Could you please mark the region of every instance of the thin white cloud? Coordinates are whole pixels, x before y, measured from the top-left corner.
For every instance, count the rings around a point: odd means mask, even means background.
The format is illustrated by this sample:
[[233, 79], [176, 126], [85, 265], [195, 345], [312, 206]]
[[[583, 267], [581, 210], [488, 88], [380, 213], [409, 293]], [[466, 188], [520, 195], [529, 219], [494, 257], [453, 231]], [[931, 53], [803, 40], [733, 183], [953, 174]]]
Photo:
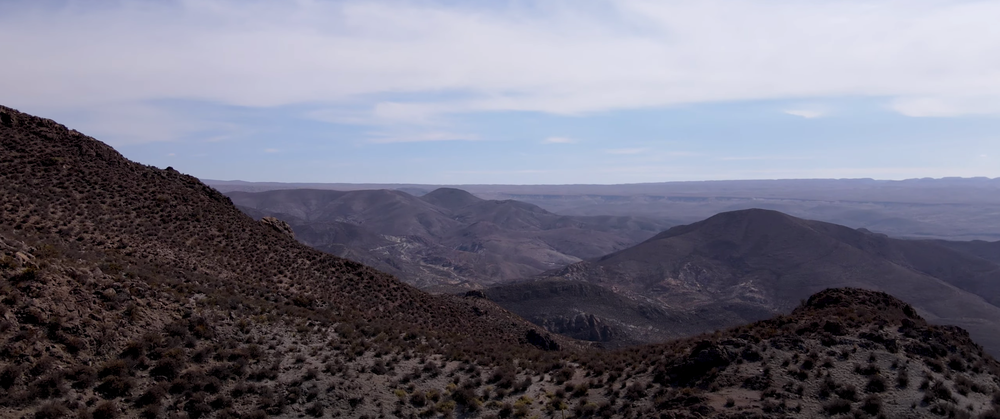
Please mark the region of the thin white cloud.
[[721, 157], [717, 160], [726, 161], [749, 161], [772, 160], [807, 160], [811, 157], [799, 156], [768, 155], [766, 156], [733, 156]]
[[368, 142], [377, 144], [398, 143], [423, 142], [450, 141], [479, 141], [480, 139], [477, 135], [448, 132], [423, 132], [425, 133], [407, 134], [394, 134], [378, 133], [369, 138]]
[[794, 109], [792, 110], [784, 110], [783, 112], [787, 114], [804, 118], [811, 119], [820, 117], [825, 116], [825, 112], [817, 110], [799, 109]]
[[569, 144], [576, 143], [579, 141], [573, 138], [563, 137], [548, 137], [541, 142], [547, 144]]
[[625, 155], [638, 154], [650, 151], [650, 148], [620, 148], [616, 149], [608, 149], [603, 151], [608, 154]]
[[272, 148], [263, 149], [265, 153], [277, 153], [281, 151], [278, 149]]
[[[896, 99], [889, 107], [910, 116], [950, 116], [970, 114], [1000, 114], [1000, 53], [1000, 38], [993, 35], [1000, 2], [974, 1], [903, 0], [814, 2], [601, 0], [582, 6], [575, 1], [558, 0], [534, 7], [492, 6], [488, 13], [469, 4], [356, 0], [332, 2], [290, 0], [247, 2], [234, 0], [141, 2], [125, 0], [88, 8], [84, 2], [8, 2], [0, 19], [0, 39], [19, 39], [4, 45], [4, 55], [17, 58], [18, 65], [0, 66], [0, 88], [8, 105], [33, 109], [78, 110], [96, 106], [128, 107], [154, 99], [188, 99], [250, 107], [359, 105], [368, 110], [358, 120], [424, 125], [445, 114], [484, 111], [534, 111], [570, 114], [705, 102], [813, 97], [867, 96]], [[414, 95], [413, 103], [372, 99], [386, 95]], [[173, 137], [153, 129], [141, 141], [161, 141]], [[163, 120], [146, 126], [169, 127]]]

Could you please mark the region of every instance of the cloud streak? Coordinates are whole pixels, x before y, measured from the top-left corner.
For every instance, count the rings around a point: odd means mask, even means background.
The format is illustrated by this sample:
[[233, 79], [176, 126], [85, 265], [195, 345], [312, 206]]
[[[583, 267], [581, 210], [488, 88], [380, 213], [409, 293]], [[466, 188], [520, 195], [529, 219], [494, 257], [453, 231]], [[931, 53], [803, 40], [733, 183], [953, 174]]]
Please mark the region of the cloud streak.
[[[259, 2], [215, 0], [149, 2], [123, 1], [92, 9], [73, 2], [52, 11], [25, 0], [8, 5], [0, 22], [0, 37], [22, 41], [5, 45], [5, 54], [18, 57], [19, 65], [0, 68], [0, 88], [12, 102], [34, 106], [75, 106], [166, 98], [188, 98], [244, 106], [266, 107], [302, 103], [337, 103], [385, 92], [466, 92], [467, 98], [429, 101], [418, 105], [371, 103], [372, 111], [389, 119], [422, 120], [430, 113], [495, 110], [525, 110], [568, 114], [697, 102], [839, 95], [906, 97], [910, 101], [954, 101], [972, 95], [995, 100], [1000, 94], [1000, 86], [995, 82], [1000, 63], [1000, 38], [990, 17], [1000, 15], [997, 2], [942, 2], [926, 0], [865, 2], [649, 1], [596, 2], [591, 8], [558, 1], [534, 8], [507, 6], [485, 12], [474, 8], [433, 3], [287, 1]], [[914, 111], [904, 104], [898, 106], [904, 114], [961, 114], [969, 109], [950, 105], [947, 110]]]

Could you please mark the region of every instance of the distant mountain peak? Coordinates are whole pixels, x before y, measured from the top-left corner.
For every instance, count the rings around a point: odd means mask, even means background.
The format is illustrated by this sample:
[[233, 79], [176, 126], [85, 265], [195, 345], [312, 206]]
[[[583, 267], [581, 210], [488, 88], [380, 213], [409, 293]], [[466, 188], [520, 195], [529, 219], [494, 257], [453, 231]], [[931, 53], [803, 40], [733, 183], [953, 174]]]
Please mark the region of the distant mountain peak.
[[484, 201], [464, 190], [453, 188], [439, 188], [419, 198], [424, 201], [437, 206], [451, 210], [463, 208]]
[[698, 231], [707, 232], [727, 232], [746, 231], [750, 229], [764, 231], [775, 231], [801, 225], [805, 221], [778, 211], [756, 208], [755, 208], [720, 213], [699, 222], [673, 227], [653, 237], [649, 241], [665, 239]]

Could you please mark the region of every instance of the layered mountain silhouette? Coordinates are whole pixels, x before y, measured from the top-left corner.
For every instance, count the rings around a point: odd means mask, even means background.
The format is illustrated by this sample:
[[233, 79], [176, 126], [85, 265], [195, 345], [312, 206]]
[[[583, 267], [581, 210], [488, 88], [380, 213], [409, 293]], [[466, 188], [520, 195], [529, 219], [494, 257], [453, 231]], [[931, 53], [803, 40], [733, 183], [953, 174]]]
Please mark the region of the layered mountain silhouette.
[[[913, 307], [886, 294], [862, 289], [823, 290], [804, 301], [788, 315], [672, 342], [608, 351], [547, 333], [472, 292], [466, 297], [427, 294], [380, 271], [301, 245], [279, 219], [256, 221], [240, 212], [228, 198], [187, 175], [131, 162], [103, 143], [50, 121], [0, 106], [0, 370], [0, 417], [72, 418], [461, 417], [814, 417], [828, 415], [907, 417], [996, 417], [1000, 400], [1000, 365], [958, 327], [929, 325]], [[582, 295], [604, 291], [585, 286], [574, 292]]]
[[[962, 326], [995, 354], [1000, 350], [1000, 266], [982, 257], [951, 249], [960, 245], [945, 246], [937, 242], [902, 240], [824, 222], [803, 220], [770, 210], [743, 210], [719, 214], [695, 224], [673, 227], [636, 246], [541, 275], [541, 279], [490, 289], [485, 293], [521, 315], [563, 333], [563, 329], [550, 327], [593, 314], [616, 333], [607, 334], [622, 339], [605, 339], [612, 345], [632, 340], [647, 341], [723, 328], [788, 312], [811, 294], [830, 287], [859, 287], [888, 292], [914, 305], [929, 321]], [[633, 308], [624, 311], [612, 308], [621, 304], [610, 299], [589, 300], [563, 297], [563, 293], [548, 292], [559, 282], [582, 282], [599, 286], [631, 301]]]
[[648, 238], [665, 228], [663, 223], [631, 217], [560, 216], [523, 202], [482, 200], [460, 189], [441, 188], [419, 197], [395, 190], [334, 191], [330, 190], [279, 190], [256, 193], [231, 192], [227, 195], [249, 215], [259, 218], [270, 215], [288, 222], [301, 242], [321, 250], [370, 265], [397, 275], [405, 281], [429, 290], [456, 291], [529, 276], [625, 248]]

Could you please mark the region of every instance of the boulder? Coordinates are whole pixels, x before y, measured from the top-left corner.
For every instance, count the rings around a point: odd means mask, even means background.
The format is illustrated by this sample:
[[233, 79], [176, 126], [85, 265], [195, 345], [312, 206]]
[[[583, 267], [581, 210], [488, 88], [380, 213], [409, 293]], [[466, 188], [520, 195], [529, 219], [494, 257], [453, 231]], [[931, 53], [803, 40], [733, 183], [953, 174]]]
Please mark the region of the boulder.
[[264, 217], [259, 221], [266, 225], [283, 234], [285, 234], [293, 238], [295, 238], [294, 232], [288, 223], [284, 221], [278, 219], [274, 217]]

